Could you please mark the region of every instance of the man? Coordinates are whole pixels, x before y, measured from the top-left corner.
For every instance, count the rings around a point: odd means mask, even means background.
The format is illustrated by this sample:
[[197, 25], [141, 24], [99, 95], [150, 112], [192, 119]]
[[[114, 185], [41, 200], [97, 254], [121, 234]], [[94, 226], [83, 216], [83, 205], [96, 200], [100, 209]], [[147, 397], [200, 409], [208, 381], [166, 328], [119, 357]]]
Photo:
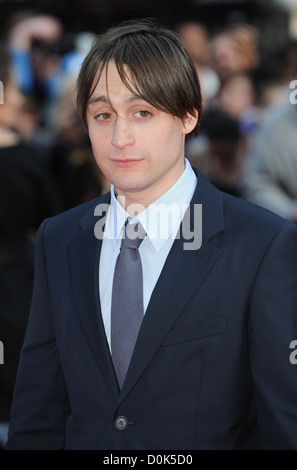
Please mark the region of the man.
[[248, 156], [246, 169], [242, 186], [243, 197], [251, 202], [266, 208], [272, 211], [296, 224], [297, 222], [297, 187], [296, 183], [297, 173], [297, 159], [296, 150], [297, 140], [296, 125], [297, 113], [296, 104], [291, 103], [289, 97], [286, 93], [284, 100], [270, 107], [255, 134], [255, 138], [252, 145]]
[[[111, 29], [97, 39], [83, 64], [78, 81], [78, 109], [91, 140], [97, 164], [112, 184], [109, 194], [44, 222], [39, 232], [36, 253], [36, 277], [29, 323], [21, 357], [10, 425], [7, 449], [277, 449], [297, 448], [297, 379], [292, 347], [297, 336], [297, 227], [274, 214], [216, 190], [197, 170], [192, 169], [184, 157], [185, 136], [197, 130], [201, 112], [200, 88], [195, 68], [179, 38], [171, 31], [145, 21], [130, 23]], [[127, 325], [141, 302], [143, 309], [143, 318], [129, 365], [126, 357], [131, 345], [126, 342]], [[140, 248], [123, 247], [122, 243], [140, 238]], [[142, 267], [132, 282], [130, 275], [140, 261]], [[133, 236], [122, 233], [134, 223]], [[122, 294], [124, 285], [133, 282], [128, 293]], [[114, 321], [125, 309], [129, 305], [125, 318]], [[131, 253], [129, 263], [122, 253]]]

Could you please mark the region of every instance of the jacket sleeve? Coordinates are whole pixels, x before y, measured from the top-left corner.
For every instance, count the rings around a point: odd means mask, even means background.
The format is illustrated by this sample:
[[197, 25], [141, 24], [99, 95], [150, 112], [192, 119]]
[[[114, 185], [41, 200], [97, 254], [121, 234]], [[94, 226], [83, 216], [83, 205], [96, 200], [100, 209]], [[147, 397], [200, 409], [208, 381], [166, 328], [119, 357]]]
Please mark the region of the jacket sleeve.
[[291, 359], [292, 355], [291, 342], [297, 339], [297, 227], [292, 224], [286, 224], [284, 228], [275, 236], [266, 251], [256, 277], [250, 308], [249, 336], [250, 340], [250, 360], [255, 392], [260, 445], [261, 449], [297, 449], [297, 367]]
[[69, 414], [69, 402], [66, 390], [56, 342], [47, 282], [46, 267], [44, 259], [43, 243], [44, 229], [47, 221], [44, 221], [39, 230], [36, 242], [35, 261], [35, 277], [31, 309], [25, 339], [21, 353], [11, 413], [8, 440], [5, 449], [63, 449], [65, 445], [65, 430], [66, 420]]

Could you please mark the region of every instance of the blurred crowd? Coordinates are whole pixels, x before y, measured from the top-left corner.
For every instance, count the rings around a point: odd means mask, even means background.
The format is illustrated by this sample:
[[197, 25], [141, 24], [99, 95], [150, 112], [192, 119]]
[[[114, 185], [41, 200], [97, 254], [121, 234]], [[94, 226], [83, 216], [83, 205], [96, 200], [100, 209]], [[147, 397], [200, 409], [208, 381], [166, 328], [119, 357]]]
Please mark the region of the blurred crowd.
[[[12, 16], [7, 24], [7, 31], [0, 47], [0, 80], [3, 84], [4, 98], [0, 105], [0, 340], [4, 343], [5, 363], [0, 375], [0, 447], [5, 438], [18, 359], [30, 306], [34, 269], [34, 243], [36, 232], [42, 220], [100, 195], [109, 189], [109, 184], [95, 164], [89, 139], [77, 117], [76, 108], [75, 83], [80, 66], [94, 38], [94, 33], [86, 31], [76, 34], [68, 33], [59, 19], [50, 15], [24, 13]], [[227, 25], [212, 35], [204, 24], [194, 21], [177, 24], [175, 28], [188, 49], [196, 66], [201, 83], [204, 107], [199, 136], [186, 141], [186, 157], [215, 185], [224, 191], [263, 206], [297, 224], [297, 136], [296, 127], [297, 109], [290, 99], [290, 82], [297, 78], [297, 43], [292, 39], [280, 50], [267, 53], [261, 49], [261, 34], [252, 25], [243, 23]]]
[[297, 76], [297, 42], [291, 38], [280, 50], [272, 52], [262, 51], [260, 33], [251, 24], [229, 24], [211, 38], [204, 25], [194, 22], [179, 25], [177, 30], [187, 46], [196, 64], [202, 87], [204, 98], [204, 108], [199, 137], [187, 142], [187, 155], [193, 165], [198, 167], [217, 187], [226, 192], [245, 199], [262, 206], [297, 224], [297, 158], [295, 142], [297, 138], [296, 127], [297, 109], [290, 98], [292, 91], [290, 84]]

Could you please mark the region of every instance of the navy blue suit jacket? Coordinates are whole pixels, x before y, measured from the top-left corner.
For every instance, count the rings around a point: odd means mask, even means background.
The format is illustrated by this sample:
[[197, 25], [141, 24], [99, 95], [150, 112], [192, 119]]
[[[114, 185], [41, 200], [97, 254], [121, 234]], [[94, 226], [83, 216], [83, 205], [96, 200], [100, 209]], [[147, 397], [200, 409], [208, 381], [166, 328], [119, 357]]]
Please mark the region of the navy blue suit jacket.
[[[37, 242], [35, 283], [31, 312], [17, 379], [7, 449], [227, 449], [297, 449], [297, 366], [290, 362], [290, 343], [297, 338], [297, 227], [270, 212], [219, 191], [198, 172], [198, 183], [191, 204], [202, 204], [202, 246], [196, 250], [184, 250], [183, 238], [175, 240], [149, 303], [122, 391], [119, 390], [106, 338], [100, 310], [98, 268], [101, 243], [94, 235], [95, 218], [93, 209], [100, 203], [109, 203], [109, 194], [45, 221], [40, 228]], [[114, 424], [117, 416], [125, 416], [127, 426], [120, 431]]]

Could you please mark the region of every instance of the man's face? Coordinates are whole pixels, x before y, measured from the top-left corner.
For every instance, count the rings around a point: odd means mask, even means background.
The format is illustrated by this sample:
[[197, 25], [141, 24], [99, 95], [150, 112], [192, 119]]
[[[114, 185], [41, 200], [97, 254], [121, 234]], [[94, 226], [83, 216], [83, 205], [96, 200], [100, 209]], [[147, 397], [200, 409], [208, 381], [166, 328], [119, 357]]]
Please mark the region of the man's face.
[[117, 189], [118, 194], [126, 197], [126, 201], [140, 203], [146, 206], [154, 201], [170, 188], [183, 172], [184, 166], [184, 147], [185, 135], [193, 130], [196, 124], [197, 120], [191, 117], [184, 122], [180, 119], [157, 109], [136, 94], [128, 90], [121, 80], [114, 62], [109, 62], [107, 76], [104, 70], [91, 98], [87, 111], [87, 117], [88, 129], [96, 162], [108, 180], [112, 182]]

